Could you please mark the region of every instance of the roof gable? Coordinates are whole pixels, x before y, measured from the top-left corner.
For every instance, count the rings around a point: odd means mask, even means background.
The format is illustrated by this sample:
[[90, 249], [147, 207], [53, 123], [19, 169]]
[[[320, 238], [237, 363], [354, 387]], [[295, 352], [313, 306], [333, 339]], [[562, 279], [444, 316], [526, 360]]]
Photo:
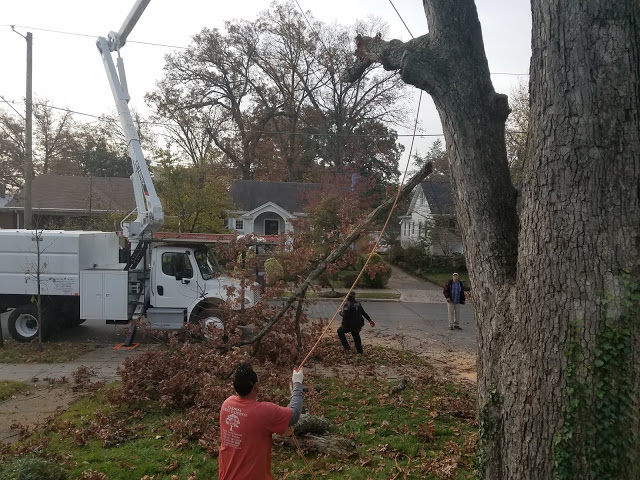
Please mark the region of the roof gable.
[[[35, 176], [32, 185], [32, 208], [37, 210], [70, 211], [99, 211], [130, 212], [136, 207], [132, 181], [128, 178], [119, 178], [48, 175]], [[7, 208], [15, 207], [24, 208], [24, 191], [17, 194], [6, 204]]]
[[320, 188], [321, 184], [315, 183], [275, 182], [266, 182], [246, 180], [234, 180], [232, 184], [229, 192], [231, 199], [238, 207], [241, 211], [252, 211], [265, 204], [271, 202], [283, 208], [291, 213], [303, 211], [304, 207], [304, 193]]
[[416, 189], [409, 208], [409, 212], [413, 211], [420, 193], [423, 193], [428, 204], [431, 214], [436, 215], [455, 215], [455, 207], [453, 197], [453, 193], [451, 185], [448, 179], [430, 179], [420, 183], [420, 189]]

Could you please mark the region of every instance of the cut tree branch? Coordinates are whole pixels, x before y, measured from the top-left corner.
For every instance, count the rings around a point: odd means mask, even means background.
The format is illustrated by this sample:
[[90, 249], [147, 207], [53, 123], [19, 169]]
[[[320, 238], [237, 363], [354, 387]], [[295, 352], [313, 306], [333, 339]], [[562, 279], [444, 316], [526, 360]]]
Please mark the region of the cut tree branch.
[[448, 75], [448, 65], [439, 55], [430, 35], [426, 34], [405, 42], [396, 39], [388, 41], [383, 40], [379, 34], [374, 37], [368, 37], [360, 35], [356, 37], [355, 63], [344, 71], [340, 78], [344, 81], [352, 83], [360, 79], [371, 64], [378, 63], [387, 71], [399, 70], [402, 80], [406, 83], [430, 92], [431, 88], [439, 82], [443, 83]]
[[[341, 244], [330, 253], [308, 276], [303, 283], [299, 285], [295, 292], [288, 298], [279, 311], [254, 337], [238, 342], [234, 346], [238, 347], [255, 343], [264, 337], [269, 331], [282, 317], [287, 311], [299, 298], [303, 298], [307, 290], [311, 285], [327, 268], [330, 264], [342, 256], [347, 249], [352, 244], [361, 236], [363, 231], [382, 213], [391, 207], [395, 201], [395, 197], [391, 197], [371, 212], [358, 224], [354, 228]], [[417, 185], [423, 181], [432, 171], [432, 166], [431, 162], [427, 162], [403, 187], [398, 199], [399, 202], [409, 195]]]

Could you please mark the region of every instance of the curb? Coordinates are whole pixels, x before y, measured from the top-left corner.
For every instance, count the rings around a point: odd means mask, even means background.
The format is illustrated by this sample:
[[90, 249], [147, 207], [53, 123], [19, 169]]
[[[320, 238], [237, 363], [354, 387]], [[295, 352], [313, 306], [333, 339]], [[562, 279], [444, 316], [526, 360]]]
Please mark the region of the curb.
[[[359, 298], [358, 301], [362, 300], [362, 302], [394, 302], [399, 303], [402, 301], [399, 299], [369, 298]], [[307, 300], [312, 301], [340, 301], [345, 297], [336, 297], [332, 298], [324, 297], [320, 297], [308, 298], [307, 296]], [[284, 297], [278, 298], [269, 299], [269, 301], [282, 301], [282, 302], [286, 301], [290, 297]]]

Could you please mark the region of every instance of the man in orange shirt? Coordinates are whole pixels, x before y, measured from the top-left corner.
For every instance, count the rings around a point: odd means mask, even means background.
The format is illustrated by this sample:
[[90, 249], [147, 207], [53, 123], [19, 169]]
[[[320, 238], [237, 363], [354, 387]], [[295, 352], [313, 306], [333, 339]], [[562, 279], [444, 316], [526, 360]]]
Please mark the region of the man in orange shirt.
[[289, 407], [282, 407], [270, 402], [258, 402], [256, 399], [259, 389], [258, 377], [250, 364], [241, 364], [235, 369], [233, 383], [237, 395], [233, 395], [226, 399], [221, 408], [220, 415], [221, 446], [219, 456], [219, 480], [273, 480], [271, 473], [271, 461], [272, 433], [284, 434], [288, 427], [298, 422], [302, 409], [302, 389], [303, 373], [302, 369], [293, 371], [292, 379], [293, 387]]

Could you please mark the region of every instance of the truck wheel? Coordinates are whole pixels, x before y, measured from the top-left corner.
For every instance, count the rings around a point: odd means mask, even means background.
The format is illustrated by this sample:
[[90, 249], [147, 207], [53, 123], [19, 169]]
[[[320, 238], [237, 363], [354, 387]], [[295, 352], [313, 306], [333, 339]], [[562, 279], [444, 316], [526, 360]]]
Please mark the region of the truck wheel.
[[[38, 338], [38, 330], [37, 309], [36, 305], [30, 304], [22, 305], [14, 309], [11, 313], [8, 320], [8, 330], [13, 339], [19, 342], [30, 342]], [[43, 339], [46, 338], [46, 330], [44, 327], [46, 324], [46, 319], [43, 318]]]
[[192, 312], [189, 321], [189, 323], [201, 325], [204, 327], [212, 326], [221, 330], [224, 330], [225, 319], [220, 308], [213, 306], [209, 306], [197, 309], [197, 311]]

